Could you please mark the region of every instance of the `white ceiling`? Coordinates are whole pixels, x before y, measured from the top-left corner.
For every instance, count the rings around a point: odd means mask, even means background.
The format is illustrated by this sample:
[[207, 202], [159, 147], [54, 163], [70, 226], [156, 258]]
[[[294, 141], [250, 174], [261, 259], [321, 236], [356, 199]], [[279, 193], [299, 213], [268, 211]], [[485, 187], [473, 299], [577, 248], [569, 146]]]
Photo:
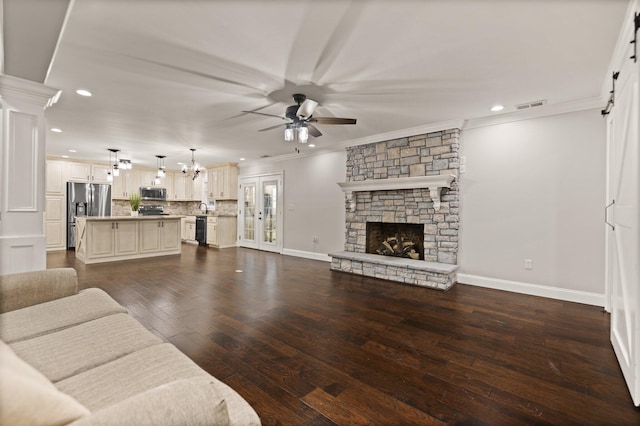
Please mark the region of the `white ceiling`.
[[[282, 130], [257, 131], [280, 123], [279, 119], [240, 112], [247, 109], [281, 116], [292, 102], [291, 94], [300, 92], [321, 103], [314, 115], [357, 118], [357, 125], [317, 125], [324, 135], [313, 140], [319, 149], [330, 148], [353, 139], [455, 119], [468, 119], [491, 115], [490, 107], [497, 102], [506, 106], [504, 112], [513, 111], [516, 104], [543, 99], [551, 105], [601, 97], [615, 43], [628, 5], [627, 0], [448, 0], [341, 1], [283, 0], [275, 1], [223, 0], [159, 1], [145, 0], [71, 0], [66, 21], [45, 84], [64, 90], [60, 101], [46, 112], [49, 127], [60, 127], [64, 133], [47, 133], [47, 155], [106, 162], [109, 148], [121, 148], [123, 157], [153, 168], [156, 154], [167, 155], [166, 166], [177, 169], [177, 162], [190, 160], [190, 148], [196, 148], [196, 160], [205, 165], [293, 153], [295, 144], [283, 142]], [[90, 99], [74, 94], [79, 87], [94, 92]], [[7, 74], [13, 56], [5, 46]], [[39, 4], [46, 0], [20, 0], [24, 3]], [[21, 55], [33, 56], [31, 49], [22, 49]], [[10, 18], [5, 6], [5, 23]]]

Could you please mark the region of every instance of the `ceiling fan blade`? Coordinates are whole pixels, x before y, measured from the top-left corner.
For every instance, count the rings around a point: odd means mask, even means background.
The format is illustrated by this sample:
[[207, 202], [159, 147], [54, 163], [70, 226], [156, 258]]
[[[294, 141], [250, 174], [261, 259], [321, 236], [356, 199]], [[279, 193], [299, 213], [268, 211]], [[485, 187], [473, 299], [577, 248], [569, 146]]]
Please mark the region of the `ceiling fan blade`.
[[253, 111], [242, 111], [240, 112], [247, 113], [255, 114], [272, 117], [279, 118], [283, 120], [287, 120], [287, 118], [278, 115], [272, 114], [264, 113]]
[[331, 125], [340, 124], [356, 124], [357, 119], [348, 118], [326, 117], [314, 117], [309, 120], [310, 122], [314, 122], [320, 124], [327, 124]]
[[307, 126], [309, 134], [315, 137], [323, 136], [322, 135], [322, 133], [313, 125], [309, 123], [307, 123]]
[[272, 130], [286, 125], [286, 123], [282, 123], [284, 124], [280, 124], [257, 130], [261, 132], [264, 131]]
[[318, 102], [314, 101], [310, 99], [306, 99], [300, 106], [297, 111], [296, 115], [299, 117], [306, 118], [310, 118], [313, 113], [318, 105]]

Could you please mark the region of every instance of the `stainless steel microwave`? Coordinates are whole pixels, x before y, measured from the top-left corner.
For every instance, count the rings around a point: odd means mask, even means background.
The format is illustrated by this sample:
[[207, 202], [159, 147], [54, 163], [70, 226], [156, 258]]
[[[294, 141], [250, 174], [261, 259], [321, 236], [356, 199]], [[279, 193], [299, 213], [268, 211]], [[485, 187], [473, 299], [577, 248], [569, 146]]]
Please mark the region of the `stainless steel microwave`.
[[167, 193], [166, 188], [158, 187], [150, 187], [140, 187], [140, 195], [142, 200], [166, 200]]

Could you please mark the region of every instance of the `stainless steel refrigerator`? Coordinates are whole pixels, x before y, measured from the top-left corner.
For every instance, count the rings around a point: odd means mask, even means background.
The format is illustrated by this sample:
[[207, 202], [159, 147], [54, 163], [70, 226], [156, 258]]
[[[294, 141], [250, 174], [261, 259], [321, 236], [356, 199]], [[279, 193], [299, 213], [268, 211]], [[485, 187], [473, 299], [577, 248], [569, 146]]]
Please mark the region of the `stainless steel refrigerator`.
[[75, 216], [111, 216], [111, 185], [105, 184], [79, 183], [77, 182], [67, 182], [67, 249], [71, 249], [75, 248]]

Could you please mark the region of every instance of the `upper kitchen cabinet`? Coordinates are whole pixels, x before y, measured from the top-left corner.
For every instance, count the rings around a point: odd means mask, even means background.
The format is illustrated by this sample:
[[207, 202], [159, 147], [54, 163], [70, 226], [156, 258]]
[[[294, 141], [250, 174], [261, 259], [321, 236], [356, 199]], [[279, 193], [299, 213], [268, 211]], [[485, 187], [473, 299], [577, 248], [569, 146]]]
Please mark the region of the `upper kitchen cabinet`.
[[215, 200], [237, 200], [238, 192], [238, 170], [237, 163], [225, 163], [225, 164], [208, 167], [208, 177], [207, 198]]
[[139, 190], [142, 180], [141, 170], [130, 169], [128, 170], [121, 170], [118, 176], [114, 176], [112, 188], [112, 199], [129, 199], [130, 195], [135, 194], [139, 194]]
[[47, 160], [46, 165], [46, 192], [49, 194], [64, 194], [66, 189], [66, 183], [68, 179], [69, 168], [67, 162], [54, 160]]
[[69, 181], [104, 183], [111, 183], [108, 179], [108, 172], [110, 171], [110, 167], [106, 165], [82, 163], [69, 162]]
[[202, 185], [202, 175], [194, 180], [189, 176], [181, 172], [172, 172], [167, 174], [167, 175], [171, 174], [173, 184], [171, 193], [168, 187], [167, 198], [169, 200], [184, 201], [201, 201]]

